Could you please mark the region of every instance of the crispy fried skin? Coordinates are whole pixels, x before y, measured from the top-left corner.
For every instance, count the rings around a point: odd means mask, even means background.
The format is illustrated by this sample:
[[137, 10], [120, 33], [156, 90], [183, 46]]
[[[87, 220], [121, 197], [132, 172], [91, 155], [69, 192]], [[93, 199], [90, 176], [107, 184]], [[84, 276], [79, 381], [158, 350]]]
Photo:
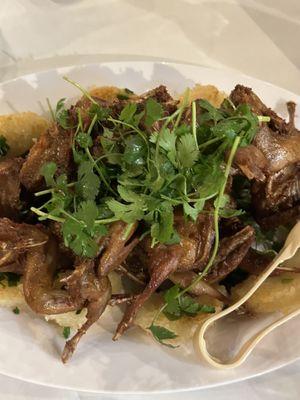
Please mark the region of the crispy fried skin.
[[98, 278], [95, 273], [95, 264], [93, 260], [84, 259], [79, 261], [73, 273], [65, 280], [68, 290], [74, 298], [82, 297], [84, 304], [87, 308], [87, 320], [84, 324], [71, 339], [66, 342], [61, 358], [64, 363], [68, 361], [74, 352], [81, 338], [94, 323], [99, 319], [106, 307], [111, 297], [111, 285], [108, 277], [104, 277]]
[[20, 198], [21, 188], [19, 174], [24, 161], [22, 158], [12, 158], [0, 162], [0, 217], [8, 217], [16, 219], [21, 208], [21, 203]]
[[28, 191], [38, 191], [43, 185], [43, 178], [41, 175], [40, 171], [43, 165], [48, 162], [55, 162], [57, 166], [57, 174], [60, 175], [64, 173], [69, 173], [72, 166], [72, 148], [73, 132], [70, 130], [65, 130], [58, 126], [53, 124], [45, 133], [41, 135], [37, 142], [33, 146], [30, 150], [25, 162], [22, 167], [20, 176], [21, 182]]

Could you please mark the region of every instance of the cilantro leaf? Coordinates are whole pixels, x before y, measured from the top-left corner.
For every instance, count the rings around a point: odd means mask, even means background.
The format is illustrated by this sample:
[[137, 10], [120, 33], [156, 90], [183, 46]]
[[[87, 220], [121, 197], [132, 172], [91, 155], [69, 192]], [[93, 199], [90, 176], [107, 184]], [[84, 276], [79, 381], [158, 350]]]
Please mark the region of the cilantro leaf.
[[180, 297], [179, 298], [179, 302], [182, 313], [187, 315], [190, 316], [195, 316], [200, 313], [214, 313], [215, 311], [215, 307], [207, 305], [202, 305], [193, 300], [193, 298], [188, 295], [184, 295]]
[[200, 121], [203, 122], [207, 122], [205, 121], [212, 120], [216, 125], [216, 123], [224, 118], [223, 113], [215, 107], [211, 105], [208, 101], [204, 99], [201, 99], [197, 101], [198, 105], [201, 107], [202, 111], [206, 111], [200, 114]]
[[145, 143], [141, 137], [139, 136], [131, 136], [126, 140], [125, 145], [125, 150], [123, 155], [123, 159], [128, 165], [135, 166], [141, 166], [146, 164], [147, 149]]
[[100, 142], [106, 156], [107, 161], [111, 164], [120, 164], [121, 162], [121, 158], [120, 147], [117, 142], [113, 139], [114, 135], [114, 133], [110, 130], [108, 128], [104, 127], [103, 135], [100, 138]]
[[18, 307], [16, 307], [13, 309], [13, 313], [17, 315], [20, 314], [20, 311]]
[[224, 195], [215, 200], [214, 205], [216, 208], [216, 203], [218, 202], [220, 209], [221, 209], [225, 207], [229, 201], [230, 200], [228, 195], [226, 194], [224, 194]]
[[177, 136], [173, 133], [171, 133], [170, 129], [166, 128], [165, 128], [160, 131], [160, 133], [152, 134], [152, 137], [149, 139], [153, 142], [151, 143], [156, 143], [158, 139], [158, 142], [159, 146], [166, 151], [167, 156], [174, 166], [177, 166], [176, 159], [176, 144]]
[[153, 239], [161, 243], [165, 243], [170, 240], [174, 232], [173, 222], [174, 222], [173, 208], [171, 204], [167, 202], [163, 202], [160, 207], [158, 211], [158, 215], [157, 220], [151, 227], [151, 235]]
[[9, 144], [8, 146], [6, 138], [2, 135], [0, 135], [0, 157], [4, 156], [8, 153], [9, 149]]
[[159, 103], [152, 98], [150, 98], [146, 101], [145, 110], [145, 123], [146, 127], [150, 128], [153, 124], [153, 123], [161, 118], [163, 113], [163, 109], [160, 103]]
[[215, 196], [217, 193], [219, 188], [222, 184], [224, 180], [224, 175], [221, 166], [220, 160], [210, 157], [203, 163], [197, 164], [194, 168], [194, 175], [192, 180], [192, 184], [195, 190], [197, 190], [199, 197], [204, 199], [208, 199]]
[[177, 156], [178, 160], [182, 166], [182, 167], [186, 168], [190, 168], [195, 164], [197, 160], [199, 155], [199, 151], [193, 135], [191, 134], [187, 134], [180, 137], [179, 142], [177, 146]]
[[124, 186], [120, 185], [118, 185], [118, 191], [122, 199], [127, 202], [139, 203], [139, 206], [142, 206], [143, 202], [143, 201], [140, 194], [135, 193], [134, 191], [129, 189]]
[[78, 168], [78, 181], [76, 187], [77, 192], [81, 195], [83, 199], [90, 200], [94, 200], [98, 193], [100, 188], [100, 180], [98, 176], [93, 172], [94, 164], [90, 161], [82, 161]]
[[96, 219], [98, 215], [98, 208], [94, 202], [90, 200], [86, 201], [80, 202], [80, 206], [77, 212], [74, 213], [74, 216], [81, 221], [85, 223], [87, 229], [90, 230], [92, 229]]
[[177, 347], [179, 346], [174, 346], [170, 344], [164, 342], [165, 340], [172, 339], [176, 338], [177, 336], [175, 333], [169, 330], [168, 329], [158, 325], [151, 324], [148, 328], [151, 332], [153, 336], [159, 343], [168, 347], [173, 348]]
[[92, 120], [95, 115], [97, 116], [97, 121], [103, 121], [108, 117], [110, 113], [110, 109], [108, 108], [102, 107], [100, 104], [92, 103], [89, 109], [89, 114]]
[[132, 123], [133, 119], [134, 116], [137, 110], [137, 104], [135, 103], [128, 103], [123, 109], [120, 114], [119, 118], [120, 120], [129, 124]]
[[74, 252], [75, 254], [92, 258], [96, 256], [98, 249], [97, 239], [107, 233], [106, 227], [102, 225], [95, 225], [98, 214], [98, 208], [93, 201], [89, 200], [80, 203], [78, 210], [72, 214], [69, 214], [62, 226], [62, 232], [64, 237], [65, 245], [70, 247]]
[[205, 201], [206, 200], [200, 199], [195, 202], [194, 206], [190, 205], [188, 202], [184, 202], [183, 205], [184, 212], [186, 216], [188, 216], [194, 221], [196, 221], [199, 214], [203, 209], [205, 202]]
[[239, 210], [227, 208], [223, 208], [225, 209], [220, 209], [219, 213], [220, 217], [225, 218], [230, 218], [240, 216], [244, 214], [245, 212], [243, 210], [239, 209]]
[[65, 327], [64, 326], [63, 331], [62, 333], [64, 338], [67, 339], [69, 338], [71, 331], [70, 327]]
[[166, 305], [164, 312], [168, 319], [172, 320], [177, 319], [185, 315], [193, 317], [200, 313], [214, 313], [215, 309], [213, 306], [200, 304], [196, 301], [190, 296], [186, 294], [180, 295], [180, 289], [178, 285], [174, 285], [164, 293], [164, 298]]
[[206, 313], [215, 313], [215, 311], [216, 311], [214, 306], [206, 305], [201, 305], [201, 311], [199, 312]]
[[89, 147], [93, 145], [92, 139], [89, 135], [83, 132], [79, 132], [76, 136], [75, 140], [79, 145], [80, 147], [84, 149]]
[[73, 250], [75, 254], [80, 255], [86, 257], [92, 258], [96, 256], [98, 250], [98, 246], [96, 242], [86, 231], [83, 223], [79, 221], [74, 220], [69, 216], [65, 221], [62, 226], [62, 231], [64, 238], [65, 245], [69, 247]]
[[180, 289], [178, 285], [174, 285], [164, 293], [164, 299], [166, 303], [166, 307], [164, 311], [164, 312], [176, 317], [180, 317], [181, 316], [181, 312], [179, 304], [177, 297], [180, 291]]
[[143, 218], [144, 213], [143, 211], [140, 207], [141, 204], [132, 203], [128, 204], [124, 204], [114, 199], [109, 199], [106, 203], [109, 209], [113, 212], [115, 217], [118, 219], [123, 221], [127, 223], [132, 223]]
[[57, 166], [55, 162], [48, 162], [42, 165], [40, 172], [41, 174], [45, 179], [47, 187], [54, 185], [55, 185], [54, 178], [54, 176], [57, 170]]
[[70, 124], [68, 111], [65, 108], [65, 98], [61, 98], [57, 103], [54, 116], [55, 116], [55, 119], [57, 122], [62, 128], [66, 129], [70, 128]]
[[244, 129], [245, 134], [244, 134], [241, 142], [241, 146], [245, 146], [251, 143], [255, 136], [259, 127], [259, 123], [258, 118], [254, 113], [252, 113], [250, 106], [247, 104], [241, 104], [236, 108], [235, 113], [235, 115], [240, 116], [245, 120], [245, 118], [247, 122], [247, 126]]

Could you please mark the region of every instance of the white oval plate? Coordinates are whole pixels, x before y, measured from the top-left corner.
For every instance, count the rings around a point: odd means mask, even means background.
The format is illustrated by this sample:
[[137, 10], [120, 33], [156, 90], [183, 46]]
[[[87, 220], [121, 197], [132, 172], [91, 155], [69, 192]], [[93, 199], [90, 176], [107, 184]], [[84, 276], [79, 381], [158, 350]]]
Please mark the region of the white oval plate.
[[[17, 316], [9, 310], [0, 309], [0, 373], [9, 376], [44, 385], [89, 392], [106, 393], [131, 393], [170, 392], [206, 388], [246, 379], [279, 368], [300, 358], [300, 318], [295, 319], [277, 330], [264, 339], [247, 361], [239, 369], [223, 371], [215, 370], [193, 358], [179, 358], [174, 351], [164, 348], [138, 332], [132, 330], [115, 344], [111, 339], [116, 322], [109, 321], [107, 317], [97, 326], [93, 327], [83, 339], [69, 365], [62, 365], [59, 355], [64, 342], [56, 328], [31, 315], [23, 313]], [[46, 96], [54, 104], [59, 98], [78, 96], [78, 91], [60, 78], [65, 75], [85, 86], [98, 85], [112, 85], [129, 88], [137, 92], [142, 92], [163, 83], [174, 93], [179, 93], [195, 83], [212, 84], [229, 93], [238, 82], [252, 87], [267, 104], [286, 116], [285, 101], [292, 100], [300, 104], [300, 97], [288, 91], [249, 77], [231, 72], [188, 65], [148, 62], [116, 62], [63, 68], [25, 76], [2, 84], [0, 88], [0, 114], [29, 110], [41, 113], [46, 110]]]

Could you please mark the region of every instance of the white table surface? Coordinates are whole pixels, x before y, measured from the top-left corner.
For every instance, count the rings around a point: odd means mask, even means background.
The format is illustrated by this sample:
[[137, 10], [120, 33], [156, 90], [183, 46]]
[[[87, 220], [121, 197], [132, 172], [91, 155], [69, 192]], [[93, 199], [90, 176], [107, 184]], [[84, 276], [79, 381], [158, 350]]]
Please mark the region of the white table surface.
[[[134, 60], [166, 60], [230, 68], [300, 93], [300, 54], [299, 50], [300, 28], [300, 0], [87, 0], [0, 0], [0, 82], [26, 73], [61, 66], [99, 61]], [[241, 399], [246, 400], [267, 399], [298, 399], [300, 395], [300, 361], [279, 370], [254, 379], [209, 390], [179, 394], [142, 397], [146, 399], [154, 398], [158, 400], [179, 399]], [[68, 400], [117, 399], [141, 399], [141, 396], [99, 396], [47, 388], [5, 377], [0, 375], [0, 400], [63, 399]]]

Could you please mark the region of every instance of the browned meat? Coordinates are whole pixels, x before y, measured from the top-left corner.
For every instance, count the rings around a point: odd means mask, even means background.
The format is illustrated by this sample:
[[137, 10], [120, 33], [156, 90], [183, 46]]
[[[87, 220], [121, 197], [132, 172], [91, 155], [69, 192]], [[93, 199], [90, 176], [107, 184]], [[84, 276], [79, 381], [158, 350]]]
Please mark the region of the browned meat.
[[239, 148], [236, 153], [234, 161], [234, 164], [239, 167], [242, 173], [250, 180], [254, 179], [258, 181], [265, 181], [266, 177], [266, 173], [268, 170], [269, 165], [268, 161], [265, 157], [261, 150], [253, 145], [247, 145], [249, 146]]
[[267, 267], [270, 263], [274, 257], [274, 256], [266, 254], [261, 254], [252, 249], [250, 249], [238, 267], [249, 273], [254, 275], [258, 275], [262, 273]]
[[145, 254], [144, 260], [148, 268], [150, 275], [150, 280], [143, 292], [137, 297], [127, 309], [122, 320], [117, 329], [114, 339], [117, 340], [129, 327], [132, 323], [138, 311], [151, 295], [170, 275], [176, 271], [185, 271], [204, 268], [209, 256], [214, 237], [212, 216], [208, 214], [204, 213], [199, 215], [198, 219], [195, 224], [191, 221], [185, 221], [182, 215], [177, 214], [175, 217], [175, 226], [180, 236], [181, 240], [180, 244], [169, 245], [159, 244], [152, 248], [150, 238], [145, 238], [141, 245], [143, 247]]
[[265, 183], [254, 182], [252, 186], [252, 200], [255, 211], [258, 217], [262, 217], [270, 215], [279, 211], [285, 211], [289, 208], [293, 207], [300, 199], [300, 165], [295, 164], [293, 165], [289, 165], [278, 172], [270, 175]]
[[259, 218], [259, 223], [261, 227], [265, 230], [271, 230], [275, 228], [280, 225], [284, 225], [282, 226], [288, 225], [293, 226], [296, 222], [300, 220], [300, 204], [298, 204], [284, 211], [280, 211], [268, 216], [261, 218]]
[[231, 100], [236, 106], [240, 104], [248, 104], [251, 108], [252, 112], [259, 115], [269, 116], [271, 119], [270, 124], [270, 128], [283, 134], [289, 134], [298, 132], [290, 123], [286, 123], [284, 119], [277, 115], [274, 111], [267, 107], [251, 89], [242, 85], [236, 85], [235, 89], [231, 92], [230, 97]]
[[285, 211], [295, 206], [300, 201], [300, 135], [298, 130], [294, 127], [295, 104], [291, 102], [288, 103], [289, 118], [288, 124], [274, 112], [266, 107], [251, 89], [238, 85], [231, 94], [231, 98], [235, 105], [246, 103], [250, 105], [255, 113], [270, 116], [271, 122], [261, 126], [253, 141], [252, 145], [246, 147], [238, 150], [235, 163], [247, 178], [253, 180], [252, 187], [252, 202], [256, 215], [259, 219], [271, 215], [280, 211]]
[[300, 162], [300, 135], [298, 134], [286, 136], [283, 136], [271, 130], [266, 124], [261, 127], [256, 135], [252, 145], [247, 146], [238, 150], [235, 159], [235, 163], [249, 180], [254, 179], [258, 181], [265, 181], [266, 176], [270, 176], [288, 166]]
[[26, 224], [18, 224], [13, 222], [7, 218], [0, 218], [0, 272], [12, 272], [23, 273], [24, 269], [24, 258], [27, 251], [33, 248], [42, 246], [47, 242], [48, 238], [45, 232], [38, 227]]
[[21, 168], [24, 161], [22, 158], [13, 158], [0, 162], [0, 217], [10, 217], [15, 219], [18, 215], [21, 208], [20, 193], [21, 191], [19, 174]]
[[111, 285], [108, 277], [97, 278], [95, 272], [94, 261], [90, 260], [80, 260], [72, 275], [65, 280], [68, 290], [74, 299], [81, 298], [84, 300], [84, 304], [87, 308], [87, 320], [84, 324], [72, 338], [66, 342], [62, 355], [62, 360], [65, 364], [70, 359], [76, 348], [80, 339], [95, 322], [99, 319], [106, 307], [111, 297]]
[[46, 163], [51, 161], [56, 163], [58, 168], [57, 173], [59, 175], [63, 173], [69, 173], [72, 165], [72, 152], [71, 148], [73, 136], [71, 131], [67, 131], [56, 125], [54, 125], [46, 131], [38, 140], [36, 144], [31, 148], [26, 160], [21, 170], [21, 183], [30, 191], [35, 191], [40, 189], [43, 184], [43, 179], [40, 173], [41, 167]]
[[[252, 275], [259, 275], [264, 272], [267, 267], [271, 263], [275, 256], [271, 254], [263, 254], [258, 252], [253, 249], [249, 249], [248, 253], [246, 255], [238, 267]], [[297, 272], [293, 268], [289, 269], [289, 267], [279, 266], [272, 272], [271, 276], [277, 276], [288, 271]]]
[[255, 236], [254, 230], [251, 226], [247, 226], [232, 236], [224, 238], [221, 240], [217, 258], [216, 261], [206, 277], [205, 276], [205, 281], [209, 283], [219, 282], [221, 280], [231, 272], [238, 267], [241, 262], [247, 253], [250, 247], [254, 240]]
[[279, 171], [283, 168], [291, 164], [295, 163], [300, 162], [300, 137], [299, 133], [295, 134], [296, 135], [283, 136], [271, 130], [267, 125], [263, 125], [258, 132], [254, 138], [253, 145], [259, 149], [263, 153], [265, 157], [268, 161], [268, 169], [270, 174]]
[[162, 85], [159, 86], [141, 95], [140, 98], [143, 99], [153, 98], [154, 99], [161, 104], [170, 102], [174, 101], [174, 100], [170, 94], [169, 94], [167, 89], [166, 86]]
[[[26, 301], [33, 311], [39, 314], [58, 314], [83, 308], [84, 300], [81, 295], [74, 297], [69, 291], [57, 288], [53, 286], [55, 273], [58, 267], [59, 257], [57, 244], [52, 236], [48, 236], [45, 244], [41, 246], [32, 248], [27, 251], [25, 259], [23, 287], [24, 294]], [[39, 229], [34, 234], [39, 236]]]
[[128, 255], [137, 244], [138, 244], [139, 240], [138, 238], [133, 239], [130, 243], [130, 241], [137, 227], [137, 223], [133, 224], [128, 233], [127, 231], [128, 225], [121, 221], [119, 221], [112, 224], [108, 234], [100, 244], [104, 249], [104, 251], [100, 259], [98, 269], [98, 276], [104, 276], [108, 274], [113, 270], [120, 266], [125, 260]]
[[63, 225], [59, 222], [51, 221], [48, 225], [48, 227], [51, 232], [55, 238], [58, 245], [58, 250], [60, 255], [61, 255], [60, 259], [60, 263], [63, 268], [68, 269], [68, 268], [73, 267], [74, 264], [76, 259], [76, 255], [74, 253], [70, 248], [65, 245], [61, 227]]
[[116, 340], [132, 325], [133, 321], [139, 310], [161, 284], [166, 280], [168, 276], [178, 268], [180, 259], [183, 252], [180, 246], [166, 246], [166, 248], [160, 248], [160, 251], [156, 250], [157, 257], [152, 257], [153, 263], [152, 272], [151, 276], [150, 281], [142, 293], [138, 295], [135, 299], [127, 308], [121, 321], [118, 326], [115, 334], [113, 339]]

